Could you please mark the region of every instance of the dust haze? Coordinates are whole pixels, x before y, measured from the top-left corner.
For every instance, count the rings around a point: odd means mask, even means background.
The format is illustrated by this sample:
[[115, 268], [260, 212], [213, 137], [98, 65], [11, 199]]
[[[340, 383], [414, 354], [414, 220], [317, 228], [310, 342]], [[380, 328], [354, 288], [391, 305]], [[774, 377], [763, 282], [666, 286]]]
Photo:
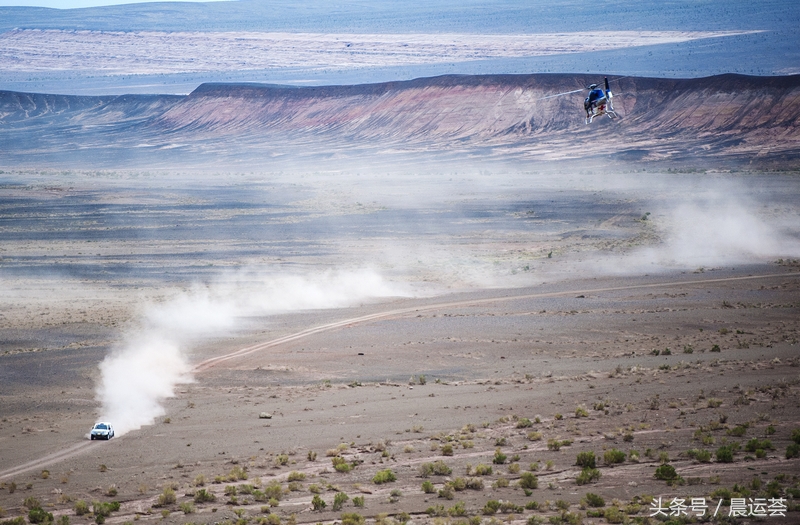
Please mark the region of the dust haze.
[[208, 285], [196, 284], [187, 292], [178, 294], [160, 304], [143, 305], [140, 319], [123, 335], [122, 339], [100, 365], [101, 376], [97, 388], [97, 399], [102, 405], [100, 419], [114, 422], [117, 434], [122, 435], [152, 422], [164, 413], [163, 400], [174, 396], [176, 385], [193, 381], [190, 356], [192, 345], [205, 337], [233, 332], [248, 316], [264, 316], [301, 310], [337, 308], [353, 305], [365, 300], [406, 295], [399, 287], [388, 283], [372, 270], [355, 271], [325, 271], [309, 275], [293, 275], [287, 272], [270, 275], [247, 271], [221, 276]]
[[[577, 273], [585, 277], [678, 271], [759, 263], [800, 256], [797, 209], [765, 187], [755, 192], [737, 178], [638, 173], [591, 175], [581, 172], [532, 174], [507, 169], [475, 171], [451, 167], [452, 172], [431, 175], [354, 173], [344, 172], [317, 178], [305, 172], [302, 179], [312, 195], [295, 203], [300, 208], [313, 207], [336, 218], [337, 229], [368, 223], [381, 214], [392, 214], [388, 222], [378, 221], [383, 230], [360, 236], [345, 236], [323, 221], [312, 234], [336, 245], [332, 264], [342, 268], [362, 267], [370, 270], [304, 270], [249, 268], [212, 275], [182, 292], [174, 292], [159, 303], [144, 304], [101, 365], [96, 397], [102, 407], [99, 418], [115, 422], [120, 435], [148, 424], [165, 414], [163, 402], [174, 395], [177, 384], [192, 382], [192, 347], [205, 338], [235, 333], [251, 317], [306, 310], [344, 307], [379, 298], [426, 295], [485, 288], [533, 286], [545, 281], [570, 279]], [[589, 217], [567, 205], [564, 198], [610, 203], [605, 217]], [[334, 194], [327, 190], [332, 177], [337, 182]], [[281, 177], [297, 181], [297, 174]]]

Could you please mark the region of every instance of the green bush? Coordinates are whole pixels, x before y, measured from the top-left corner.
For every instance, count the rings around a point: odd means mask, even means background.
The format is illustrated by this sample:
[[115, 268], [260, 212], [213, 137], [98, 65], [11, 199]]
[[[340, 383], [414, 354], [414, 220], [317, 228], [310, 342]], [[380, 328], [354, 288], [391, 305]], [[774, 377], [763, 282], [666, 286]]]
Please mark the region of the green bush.
[[54, 519], [52, 513], [47, 512], [40, 507], [36, 507], [29, 510], [28, 515], [28, 521], [32, 524], [52, 523]]
[[532, 427], [533, 423], [530, 419], [526, 418], [520, 418], [516, 424], [516, 428], [527, 428]]
[[507, 456], [501, 452], [502, 451], [498, 448], [497, 448], [493, 459], [493, 463], [496, 464], [504, 464], [507, 458]]
[[478, 464], [475, 468], [474, 473], [479, 476], [491, 475], [493, 471], [492, 467], [488, 465], [482, 464]]
[[745, 435], [747, 430], [747, 427], [743, 425], [737, 425], [737, 426], [727, 432], [730, 436], [740, 437]]
[[30, 510], [33, 509], [41, 508], [41, 503], [35, 496], [29, 496], [24, 499], [23, 506]]
[[427, 480], [422, 483], [422, 489], [424, 493], [428, 494], [435, 493], [435, 489], [434, 484]]
[[596, 468], [596, 460], [594, 452], [590, 451], [582, 452], [577, 454], [576, 465], [585, 468]]
[[175, 491], [170, 487], [165, 487], [162, 492], [158, 497], [157, 502], [155, 506], [159, 507], [169, 505], [175, 503], [176, 499]]
[[466, 488], [473, 490], [482, 490], [484, 487], [484, 481], [480, 478], [475, 477], [471, 477], [466, 480]]
[[464, 517], [467, 513], [466, 508], [464, 502], [459, 502], [452, 507], [447, 510], [447, 515], [454, 517]]
[[352, 498], [353, 505], [356, 507], [361, 508], [365, 507], [365, 500], [363, 496], [356, 496]]
[[786, 459], [791, 459], [800, 457], [800, 444], [796, 443], [792, 443], [787, 446], [786, 455], [785, 453]]
[[78, 516], [82, 516], [90, 512], [89, 504], [84, 500], [78, 500], [74, 507], [75, 514]]
[[592, 493], [587, 493], [585, 497], [587, 505], [591, 507], [604, 507], [605, 503], [604, 499], [600, 496], [596, 494]]
[[262, 489], [268, 500], [274, 499], [279, 500], [283, 497], [283, 491], [281, 485], [278, 481], [272, 481]]
[[604, 509], [604, 517], [607, 523], [614, 524], [621, 524], [625, 522], [626, 517], [622, 510], [617, 507], [611, 507]]
[[600, 471], [595, 468], [585, 467], [581, 472], [576, 479], [576, 484], [581, 485], [587, 484], [593, 481], [600, 479], [601, 475]]
[[385, 469], [387, 470], [378, 471], [372, 479], [373, 483], [378, 484], [382, 484], [388, 482], [392, 482], [396, 481], [396, 477], [394, 473], [389, 469]]
[[321, 511], [325, 509], [327, 505], [325, 501], [317, 494], [315, 494], [311, 501], [313, 510], [317, 511]]
[[796, 429], [794, 429], [791, 434], [791, 438], [794, 443], [799, 444], [800, 444], [800, 428]]
[[353, 467], [352, 464], [348, 463], [345, 459], [340, 456], [336, 456], [331, 459], [332, 460], [332, 464], [334, 468], [337, 472], [343, 473], [347, 473], [351, 471]]
[[500, 512], [505, 513], [520, 513], [524, 511], [524, 508], [513, 503], [509, 501], [503, 501], [500, 506]]
[[500, 501], [494, 500], [488, 500], [482, 510], [484, 515], [491, 515], [496, 513], [500, 509], [501, 505]]
[[465, 479], [460, 477], [456, 477], [456, 478], [452, 480], [448, 483], [454, 490], [458, 491], [462, 491], [466, 489], [466, 481]]
[[364, 517], [357, 513], [341, 513], [341, 519], [342, 525], [364, 525], [365, 521]]
[[205, 489], [201, 489], [194, 493], [194, 503], [205, 503], [211, 501], [213, 501], [218, 498], [213, 494]]
[[446, 484], [443, 488], [438, 491], [438, 497], [445, 499], [450, 500], [454, 499], [454, 491], [452, 485]]
[[711, 460], [711, 452], [705, 449], [701, 449], [696, 452], [693, 458], [702, 463], [709, 463]]
[[715, 454], [717, 462], [725, 463], [729, 463], [733, 462], [733, 448], [729, 445], [725, 445], [718, 448]]
[[525, 472], [521, 474], [519, 482], [520, 487], [524, 489], [534, 489], [538, 488], [538, 477], [534, 474], [530, 472]]
[[656, 479], [668, 481], [674, 480], [678, 478], [677, 472], [674, 467], [668, 464], [663, 464], [656, 469], [655, 474]]
[[303, 481], [305, 480], [306, 476], [305, 474], [300, 472], [294, 471], [293, 471], [289, 473], [287, 480], [288, 482]]
[[613, 448], [604, 452], [604, 460], [605, 464], [609, 465], [621, 463], [625, 462], [626, 456], [625, 452]]
[[347, 502], [350, 498], [343, 492], [337, 492], [334, 497], [334, 501], [332, 507], [333, 510], [336, 511], [340, 510], [346, 501]]
[[423, 463], [420, 467], [419, 472], [421, 477], [427, 477], [431, 475], [450, 475], [452, 472], [452, 470], [447, 464], [440, 460], [438, 460], [432, 463]]
[[745, 446], [745, 450], [749, 452], [755, 452], [760, 449], [765, 450], [770, 450], [774, 449], [774, 448], [770, 440], [765, 439], [760, 441], [758, 438], [752, 438], [747, 442]]
[[113, 512], [119, 511], [120, 506], [119, 502], [93, 502], [92, 506], [95, 517], [95, 522], [100, 525], [105, 522], [105, 518], [109, 516]]

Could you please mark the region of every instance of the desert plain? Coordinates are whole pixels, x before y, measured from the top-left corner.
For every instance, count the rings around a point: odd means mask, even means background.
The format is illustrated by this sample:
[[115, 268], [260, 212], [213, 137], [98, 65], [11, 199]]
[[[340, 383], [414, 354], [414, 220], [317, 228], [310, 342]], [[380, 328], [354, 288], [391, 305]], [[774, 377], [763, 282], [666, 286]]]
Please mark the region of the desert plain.
[[[390, 177], [352, 171], [257, 174], [52, 170], [6, 171], [3, 191], [2, 418], [0, 425], [0, 503], [7, 520], [26, 515], [34, 497], [44, 510], [70, 522], [315, 523], [365, 519], [370, 522], [656, 523], [659, 497], [665, 514], [685, 522], [717, 512], [717, 521], [746, 522], [754, 517], [728, 517], [738, 498], [767, 514], [767, 523], [794, 523], [798, 488], [796, 448], [798, 421], [798, 259], [772, 255], [796, 248], [797, 183], [792, 173], [605, 170], [564, 166], [534, 173], [487, 166], [477, 172], [444, 164], [437, 177], [395, 173]], [[88, 431], [96, 420], [114, 416], [119, 435], [107, 442], [89, 441]]]
[[[501, 525], [636, 523], [799, 523], [800, 471], [800, 88], [797, 1], [565, 2], [352, 2], [239, 0], [235, 2], [163, 2], [78, 9], [0, 8], [0, 525], [177, 524], [252, 525]], [[583, 104], [587, 86], [608, 79], [617, 116], [586, 123]], [[98, 420], [114, 425], [116, 437], [90, 441], [89, 431]]]

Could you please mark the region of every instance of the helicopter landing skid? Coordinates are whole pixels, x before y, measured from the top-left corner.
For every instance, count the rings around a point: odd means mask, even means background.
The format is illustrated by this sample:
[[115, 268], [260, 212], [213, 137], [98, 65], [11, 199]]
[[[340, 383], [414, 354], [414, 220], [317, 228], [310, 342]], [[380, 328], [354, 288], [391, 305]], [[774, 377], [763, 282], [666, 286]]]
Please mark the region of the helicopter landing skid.
[[604, 110], [589, 114], [586, 118], [585, 121], [587, 125], [592, 122], [594, 118], [599, 117], [605, 115], [612, 119], [618, 118], [618, 116], [613, 109]]

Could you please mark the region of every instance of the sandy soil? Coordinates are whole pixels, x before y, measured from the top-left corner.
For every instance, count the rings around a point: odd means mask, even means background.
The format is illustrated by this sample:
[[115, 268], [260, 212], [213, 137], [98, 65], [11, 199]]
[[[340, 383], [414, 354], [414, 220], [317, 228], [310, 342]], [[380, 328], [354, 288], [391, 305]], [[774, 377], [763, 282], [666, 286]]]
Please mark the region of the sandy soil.
[[[187, 287], [187, 274], [201, 280], [210, 276], [175, 254], [184, 244], [164, 242], [166, 256], [151, 248], [172, 234], [165, 224], [183, 209], [185, 225], [204, 216], [175, 185], [172, 195], [157, 189], [161, 202], [139, 198], [138, 212], [157, 225], [146, 239], [124, 241], [125, 221], [100, 234], [113, 207], [89, 221], [84, 178], [73, 175], [69, 205], [62, 193], [45, 191], [6, 201], [6, 232], [17, 244], [3, 252], [4, 287], [0, 368], [0, 504], [7, 519], [28, 514], [24, 503], [35, 497], [45, 510], [74, 524], [94, 522], [93, 514], [76, 515], [77, 502], [121, 502], [107, 522], [238, 523], [313, 523], [339, 521], [347, 512], [384, 524], [410, 519], [416, 522], [621, 522], [623, 514], [644, 523], [652, 512], [652, 498], [705, 498], [711, 513], [724, 498], [786, 498], [787, 517], [766, 517], [768, 523], [797, 523], [798, 459], [785, 458], [794, 430], [800, 427], [798, 360], [800, 264], [790, 260], [610, 276], [567, 261], [600, 261], [600, 253], [659, 243], [659, 232], [640, 220], [644, 198], [595, 197], [610, 207], [574, 205], [593, 192], [564, 194], [553, 216], [519, 231], [509, 227], [530, 208], [512, 206], [496, 216], [484, 215], [479, 202], [509, 202], [508, 193], [483, 190], [464, 198], [476, 207], [443, 210], [437, 198], [415, 207], [419, 227], [405, 233], [380, 200], [366, 201], [352, 188], [332, 200], [312, 191], [275, 185], [269, 212], [284, 213], [281, 225], [302, 223], [308, 234], [316, 223], [304, 216], [310, 208], [335, 225], [306, 238], [306, 251], [284, 253], [284, 269], [298, 264], [313, 268], [358, 259], [388, 237], [409, 248], [414, 242], [466, 244], [462, 254], [504, 270], [506, 285], [468, 286], [464, 271], [447, 271], [457, 258], [431, 266], [382, 268], [429, 283], [425, 294], [363, 301], [355, 306], [252, 316], [235, 329], [210, 335], [190, 347], [195, 382], [181, 384], [156, 422], [106, 442], [90, 442], [85, 436], [97, 416], [98, 365], [123, 332], [134, 326], [143, 303], [165, 301]], [[186, 242], [214, 244], [212, 233], [240, 212], [226, 214], [224, 206], [210, 206], [222, 219], [210, 218], [207, 230], [193, 222], [193, 237], [176, 236]], [[206, 256], [220, 266], [240, 260], [249, 243], [231, 243]], [[579, 485], [578, 453], [594, 452], [599, 479]], [[74, 265], [60, 277], [31, 271], [46, 255]], [[100, 259], [77, 258], [82, 232], [101, 241]], [[129, 260], [160, 261], [162, 272], [125, 271]], [[35, 227], [60, 216], [64, 235], [48, 238]], [[662, 462], [674, 467], [679, 478], [669, 483], [654, 476]], [[724, 444], [735, 444], [732, 462], [721, 462], [715, 454]], [[587, 237], [587, 212], [606, 229]], [[389, 468], [397, 480], [378, 484], [372, 478]], [[546, 273], [544, 264], [562, 264], [565, 273]], [[90, 279], [95, 263], [111, 276]], [[603, 507], [589, 505], [588, 493], [603, 497]], [[333, 509], [338, 492], [349, 496], [340, 509]], [[259, 208], [229, 198], [254, 216]], [[208, 204], [226, 193], [202, 192]], [[312, 509], [315, 494], [327, 504], [323, 510]], [[214, 496], [214, 501], [198, 501], [201, 488]], [[437, 209], [435, 232], [424, 230]], [[325, 238], [327, 251], [309, 248]], [[106, 249], [115, 249], [113, 260], [102, 261]], [[335, 463], [350, 465], [349, 473], [336, 471]], [[372, 202], [365, 213], [354, 202]], [[724, 501], [720, 512], [727, 515], [731, 501]], [[787, 195], [797, 190], [788, 180]]]
[[526, 35], [436, 34], [368, 34], [245, 32], [164, 32], [138, 31], [131, 32], [35, 30], [13, 30], [0, 35], [0, 66], [3, 70], [37, 72], [58, 70], [103, 72], [124, 75], [134, 75], [255, 70], [303, 66], [309, 70], [342, 69], [403, 66], [504, 58], [510, 58], [604, 51], [631, 47], [678, 43], [702, 39], [744, 35], [761, 31], [604, 31]]

